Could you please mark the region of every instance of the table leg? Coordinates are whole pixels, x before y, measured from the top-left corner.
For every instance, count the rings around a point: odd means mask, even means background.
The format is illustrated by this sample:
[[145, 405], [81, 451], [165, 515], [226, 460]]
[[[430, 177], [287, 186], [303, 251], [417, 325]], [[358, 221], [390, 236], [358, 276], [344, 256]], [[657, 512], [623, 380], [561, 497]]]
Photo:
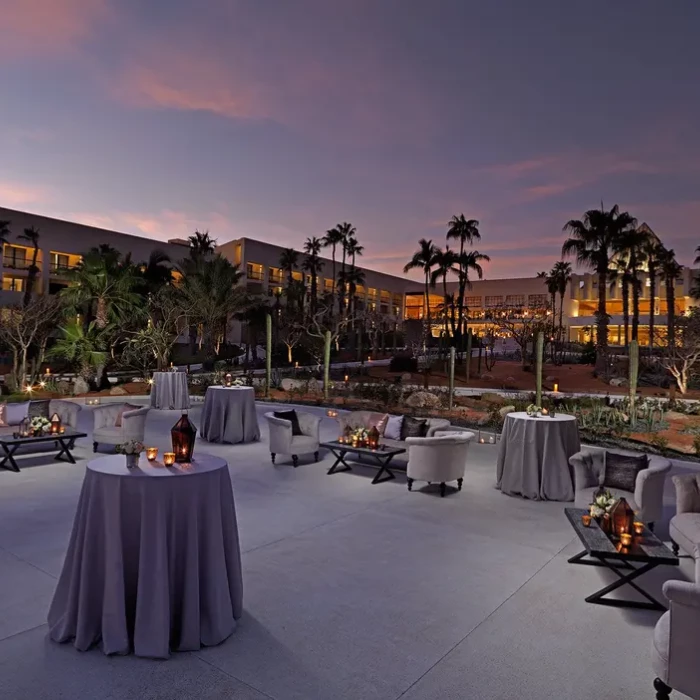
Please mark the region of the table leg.
[[[76, 462], [72, 455], [70, 449], [72, 440], [67, 443], [65, 438], [59, 438], [58, 443], [61, 448], [59, 452], [55, 457], [56, 460], [67, 462], [75, 464]], [[66, 459], [63, 458], [65, 454]]]
[[[332, 466], [328, 471], [327, 474], [332, 474], [337, 472], [348, 471], [352, 469], [347, 463], [344, 458], [348, 451], [342, 450], [331, 449], [332, 453], [336, 458], [336, 460]], [[336, 467], [341, 464], [342, 464], [344, 468], [340, 469]]]
[[[652, 596], [634, 583], [634, 580], [660, 565], [655, 562], [649, 562], [639, 567], [635, 567], [625, 560], [613, 564], [602, 558], [595, 561], [581, 559], [587, 552], [583, 552], [569, 559], [570, 563], [602, 566], [614, 572], [620, 579], [588, 596], [585, 601], [589, 603], [624, 608], [632, 608], [659, 611], [666, 611], [666, 607]], [[621, 599], [606, 598], [605, 596], [627, 584], [650, 602], [644, 602]], [[622, 573], [620, 569], [632, 570], [626, 574]]]
[[[2, 443], [3, 450], [5, 453], [5, 455], [0, 463], [0, 467], [15, 472], [19, 472], [20, 470], [13, 456], [19, 446], [18, 444], [14, 444], [9, 447]], [[9, 464], [9, 467], [4, 465]]]
[[[396, 478], [396, 475], [390, 470], [388, 466], [394, 455], [389, 455], [385, 457], [375, 453], [374, 456], [382, 467], [380, 469], [372, 481], [372, 484], [382, 483], [382, 482], [391, 480]], [[380, 478], [383, 472], [387, 473], [387, 477]]]

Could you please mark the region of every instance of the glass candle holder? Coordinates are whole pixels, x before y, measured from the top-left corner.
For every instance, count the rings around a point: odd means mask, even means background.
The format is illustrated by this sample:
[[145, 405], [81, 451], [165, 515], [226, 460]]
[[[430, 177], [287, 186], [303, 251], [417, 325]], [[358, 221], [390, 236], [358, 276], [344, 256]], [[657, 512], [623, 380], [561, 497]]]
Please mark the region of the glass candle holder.
[[629, 533], [622, 533], [620, 536], [620, 543], [624, 546], [630, 546], [632, 542], [632, 535]]
[[633, 524], [633, 527], [635, 534], [639, 535], [643, 534], [644, 530], [644, 523], [639, 521], [635, 521]]
[[591, 515], [587, 514], [583, 514], [585, 515], [582, 515], [582, 522], [585, 527], [589, 527], [591, 523], [592, 517], [591, 519]]
[[175, 453], [173, 452], [165, 452], [163, 455], [163, 462], [165, 466], [172, 466], [175, 462]]
[[146, 450], [146, 454], [148, 461], [155, 461], [158, 455], [158, 448], [156, 447], [147, 447]]

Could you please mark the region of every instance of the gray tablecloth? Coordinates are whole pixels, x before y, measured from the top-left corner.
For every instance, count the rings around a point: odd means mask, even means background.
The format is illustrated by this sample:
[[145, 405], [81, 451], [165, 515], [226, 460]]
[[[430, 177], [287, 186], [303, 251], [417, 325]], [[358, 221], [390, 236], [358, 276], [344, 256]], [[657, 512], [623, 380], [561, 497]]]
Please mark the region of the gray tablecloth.
[[510, 495], [519, 495], [530, 499], [568, 501], [574, 500], [574, 490], [569, 457], [581, 450], [576, 417], [559, 413], [553, 417], [530, 418], [523, 411], [506, 415], [500, 443], [497, 465], [497, 486], [501, 491]]
[[131, 650], [143, 657], [167, 658], [170, 651], [189, 651], [220, 643], [233, 633], [242, 612], [242, 579], [237, 525], [231, 481], [225, 460], [202, 454], [191, 465], [176, 467], [151, 466], [142, 454], [138, 469], [126, 470], [124, 455], [110, 455], [88, 463], [65, 561], [48, 615], [50, 636], [56, 642], [72, 642], [77, 649], [86, 650], [99, 642], [105, 654], [128, 654]]
[[187, 374], [184, 372], [155, 372], [153, 375], [153, 384], [151, 388], [151, 407], [158, 409], [186, 409], [190, 407], [189, 397], [187, 383]]
[[233, 443], [252, 442], [260, 439], [260, 433], [255, 405], [255, 396], [253, 387], [234, 387], [230, 388], [209, 386], [206, 392], [201, 418], [200, 435], [206, 440], [210, 442]]

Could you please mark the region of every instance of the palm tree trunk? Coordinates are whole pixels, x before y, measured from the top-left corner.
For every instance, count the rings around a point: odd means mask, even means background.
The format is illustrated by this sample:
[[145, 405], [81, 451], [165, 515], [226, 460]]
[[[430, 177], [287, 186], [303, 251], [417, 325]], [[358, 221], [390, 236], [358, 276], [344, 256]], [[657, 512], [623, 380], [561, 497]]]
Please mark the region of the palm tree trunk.
[[655, 265], [651, 263], [648, 270], [650, 285], [650, 300], [649, 323], [649, 344], [650, 352], [653, 348], [654, 340], [655, 303], [656, 289], [656, 272]]
[[635, 272], [632, 282], [632, 340], [638, 341], [639, 313], [640, 288], [638, 279]]
[[449, 326], [448, 303], [448, 299], [446, 277], [446, 273], [443, 277], [443, 284], [444, 300], [443, 304], [444, 324], [444, 328], [445, 338], [448, 339], [449, 337]]
[[624, 340], [623, 345], [627, 348], [629, 341], [629, 288], [627, 282], [623, 279], [622, 296], [623, 309], [624, 331]]
[[666, 284], [667, 321], [667, 343], [670, 348], [675, 348], [675, 280], [666, 278]]
[[106, 328], [108, 322], [107, 315], [107, 306], [106, 301], [104, 297], [98, 297], [97, 302], [95, 321], [96, 328], [102, 329]]
[[596, 368], [606, 376], [608, 369], [607, 365], [608, 347], [608, 320], [606, 304], [607, 300], [607, 261], [605, 267], [598, 270], [598, 295], [597, 330], [596, 337], [597, 349]]
[[563, 314], [564, 292], [560, 296], [559, 319], [558, 338], [560, 344], [563, 344]]

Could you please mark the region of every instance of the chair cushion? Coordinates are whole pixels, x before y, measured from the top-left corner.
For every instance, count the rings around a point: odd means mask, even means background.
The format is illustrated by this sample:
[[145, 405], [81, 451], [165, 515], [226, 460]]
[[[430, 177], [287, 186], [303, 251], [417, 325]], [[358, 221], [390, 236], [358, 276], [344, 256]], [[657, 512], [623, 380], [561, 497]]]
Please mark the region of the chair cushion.
[[28, 413], [28, 418], [41, 417], [50, 419], [49, 410], [50, 399], [42, 399], [40, 400], [33, 400], [29, 402]]
[[680, 513], [672, 517], [669, 526], [669, 533], [672, 540], [689, 555], [695, 556], [696, 547], [700, 542], [700, 513]]
[[606, 451], [605, 460], [605, 475], [603, 485], [607, 488], [611, 488], [634, 492], [638, 473], [648, 467], [648, 459], [647, 455], [626, 455], [611, 451]]
[[115, 427], [121, 427], [122, 425], [123, 414], [128, 411], [137, 410], [142, 407], [139, 405], [133, 405], [128, 403], [124, 403], [116, 418], [115, 423]]
[[293, 436], [290, 444], [291, 454], [303, 454], [317, 451], [319, 447], [318, 441], [312, 436], [301, 435], [299, 436]]
[[293, 409], [288, 411], [275, 411], [274, 416], [281, 419], [289, 421], [291, 423], [292, 431], [292, 436], [302, 436], [303, 434], [302, 430], [301, 430], [296, 410]]
[[124, 441], [123, 433], [121, 428], [111, 427], [102, 427], [104, 428], [97, 429], [93, 431], [93, 440], [96, 442], [103, 442], [109, 444], [118, 444]]
[[380, 436], [383, 436], [389, 416], [388, 414], [382, 413], [371, 412], [369, 415], [366, 427], [369, 429], [376, 427], [378, 431]]
[[28, 413], [30, 402], [15, 403], [9, 402], [6, 405], [6, 416], [5, 420], [8, 425], [12, 426], [19, 425], [24, 419], [28, 417]]
[[403, 441], [408, 437], [426, 437], [428, 427], [427, 423], [427, 419], [419, 419], [408, 416], [405, 415], [402, 423], [400, 436]]
[[392, 416], [390, 415], [387, 420], [384, 431], [383, 437], [389, 440], [401, 440], [401, 431], [404, 418], [403, 416]]
[[6, 421], [6, 404], [7, 403], [4, 402], [0, 403], [0, 427], [7, 427], [8, 425]]

